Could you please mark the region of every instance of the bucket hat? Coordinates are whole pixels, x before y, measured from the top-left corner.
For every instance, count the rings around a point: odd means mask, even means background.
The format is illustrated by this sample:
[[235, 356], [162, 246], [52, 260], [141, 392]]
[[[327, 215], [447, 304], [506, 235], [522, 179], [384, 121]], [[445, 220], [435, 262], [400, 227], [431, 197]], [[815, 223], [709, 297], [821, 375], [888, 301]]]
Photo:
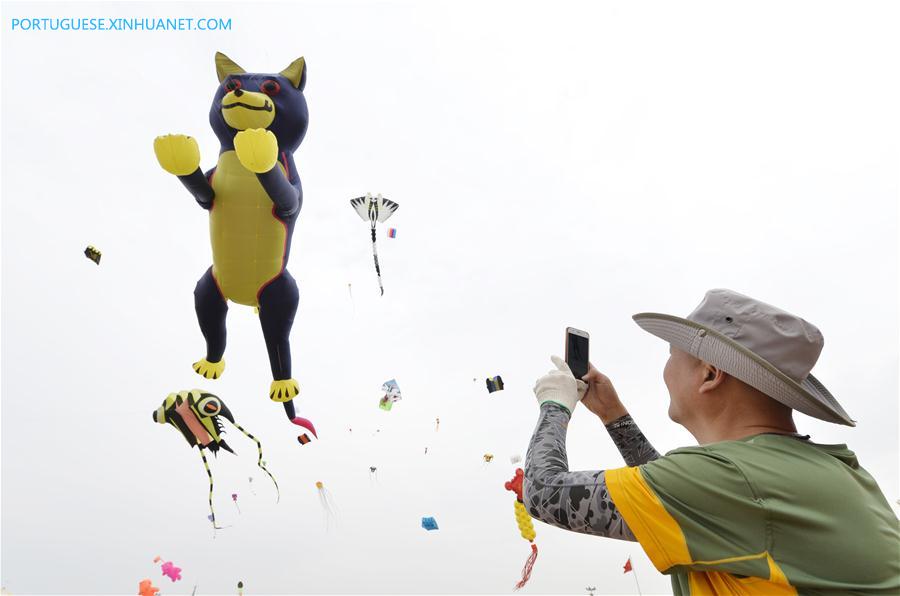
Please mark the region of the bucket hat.
[[771, 305], [727, 289], [714, 289], [707, 292], [701, 304], [685, 318], [659, 313], [639, 313], [632, 317], [641, 328], [680, 349], [718, 368], [787, 406], [815, 418], [838, 424], [856, 426], [854, 422], [830, 392], [810, 372], [818, 359], [824, 344], [824, 338], [817, 327], [799, 317]]

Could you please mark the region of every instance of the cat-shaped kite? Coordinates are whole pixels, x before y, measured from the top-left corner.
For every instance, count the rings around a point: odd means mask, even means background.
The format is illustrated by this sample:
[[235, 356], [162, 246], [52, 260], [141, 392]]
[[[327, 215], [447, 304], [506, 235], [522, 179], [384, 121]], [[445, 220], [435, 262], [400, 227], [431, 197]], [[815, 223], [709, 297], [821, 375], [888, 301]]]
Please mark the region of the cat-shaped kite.
[[248, 73], [222, 53], [216, 53], [215, 60], [219, 84], [212, 102], [209, 121], [221, 145], [217, 165], [205, 174], [200, 168], [200, 154], [196, 139], [183, 135], [165, 135], [155, 139], [154, 148], [158, 161], [166, 171], [177, 176], [201, 207], [209, 211], [213, 264], [200, 279], [194, 291], [196, 314], [207, 345], [206, 356], [192, 365], [195, 371], [209, 380], [221, 377], [225, 363], [227, 301], [258, 308], [273, 377], [269, 392], [271, 400], [282, 402], [289, 420], [316, 433], [311, 422], [296, 416], [292, 401], [299, 393], [299, 383], [292, 378], [289, 336], [300, 298], [295, 280], [286, 269], [294, 226], [302, 204], [302, 188], [293, 157], [308, 128], [308, 111], [303, 91], [306, 81], [306, 66], [302, 56], [278, 74]]

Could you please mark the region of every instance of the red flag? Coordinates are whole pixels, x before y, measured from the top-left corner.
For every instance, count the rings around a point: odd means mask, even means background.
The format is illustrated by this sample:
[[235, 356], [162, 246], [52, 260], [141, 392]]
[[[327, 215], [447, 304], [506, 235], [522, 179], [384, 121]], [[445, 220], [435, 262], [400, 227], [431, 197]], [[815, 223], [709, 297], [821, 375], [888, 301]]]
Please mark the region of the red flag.
[[624, 570], [623, 573], [626, 573], [632, 571], [632, 566], [630, 558], [630, 556], [624, 566]]

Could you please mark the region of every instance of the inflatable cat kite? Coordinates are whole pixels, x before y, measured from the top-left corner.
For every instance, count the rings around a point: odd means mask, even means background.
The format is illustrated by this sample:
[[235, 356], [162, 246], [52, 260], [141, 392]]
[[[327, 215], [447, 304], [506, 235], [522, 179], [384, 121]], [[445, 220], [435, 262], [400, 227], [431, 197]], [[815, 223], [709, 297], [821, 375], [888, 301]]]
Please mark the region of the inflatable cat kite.
[[176, 175], [202, 208], [208, 210], [213, 264], [200, 279], [194, 291], [196, 315], [207, 346], [205, 357], [192, 365], [196, 372], [209, 380], [221, 377], [225, 363], [227, 301], [257, 307], [273, 376], [269, 398], [282, 403], [289, 420], [316, 433], [310, 421], [296, 416], [292, 401], [299, 393], [299, 384], [292, 378], [289, 336], [300, 298], [295, 280], [286, 269], [294, 226], [302, 204], [302, 188], [292, 155], [304, 137], [308, 124], [308, 111], [303, 92], [306, 81], [306, 66], [302, 56], [278, 74], [248, 73], [222, 53], [216, 53], [215, 60], [219, 84], [212, 102], [209, 121], [221, 145], [216, 166], [205, 173], [201, 170], [197, 140], [186, 135], [167, 135], [155, 138], [154, 151], [163, 170]]

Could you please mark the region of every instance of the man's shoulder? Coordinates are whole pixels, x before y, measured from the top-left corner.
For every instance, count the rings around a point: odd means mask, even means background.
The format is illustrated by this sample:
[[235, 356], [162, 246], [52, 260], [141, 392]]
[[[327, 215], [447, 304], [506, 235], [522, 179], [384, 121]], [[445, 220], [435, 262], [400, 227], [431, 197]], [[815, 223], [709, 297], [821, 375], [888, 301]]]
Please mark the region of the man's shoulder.
[[855, 454], [843, 444], [820, 444], [810, 441], [808, 437], [770, 433], [749, 436], [741, 439], [716, 442], [702, 445], [681, 447], [668, 452], [666, 456], [692, 455], [703, 456], [717, 456], [726, 458], [751, 456], [765, 452], [781, 457], [796, 455], [800, 457], [809, 457], [815, 453], [825, 457], [834, 457], [845, 460], [855, 460]]
[[856, 473], [865, 473], [860, 466], [854, 453], [844, 445], [829, 445], [813, 443], [804, 437], [768, 433], [734, 440], [680, 448], [670, 451], [659, 462], [665, 467], [674, 467], [702, 476], [706, 474], [736, 473], [750, 481], [757, 479], [767, 479], [772, 477], [797, 478], [814, 475], [823, 481], [827, 476], [836, 475], [843, 476], [849, 469]]

